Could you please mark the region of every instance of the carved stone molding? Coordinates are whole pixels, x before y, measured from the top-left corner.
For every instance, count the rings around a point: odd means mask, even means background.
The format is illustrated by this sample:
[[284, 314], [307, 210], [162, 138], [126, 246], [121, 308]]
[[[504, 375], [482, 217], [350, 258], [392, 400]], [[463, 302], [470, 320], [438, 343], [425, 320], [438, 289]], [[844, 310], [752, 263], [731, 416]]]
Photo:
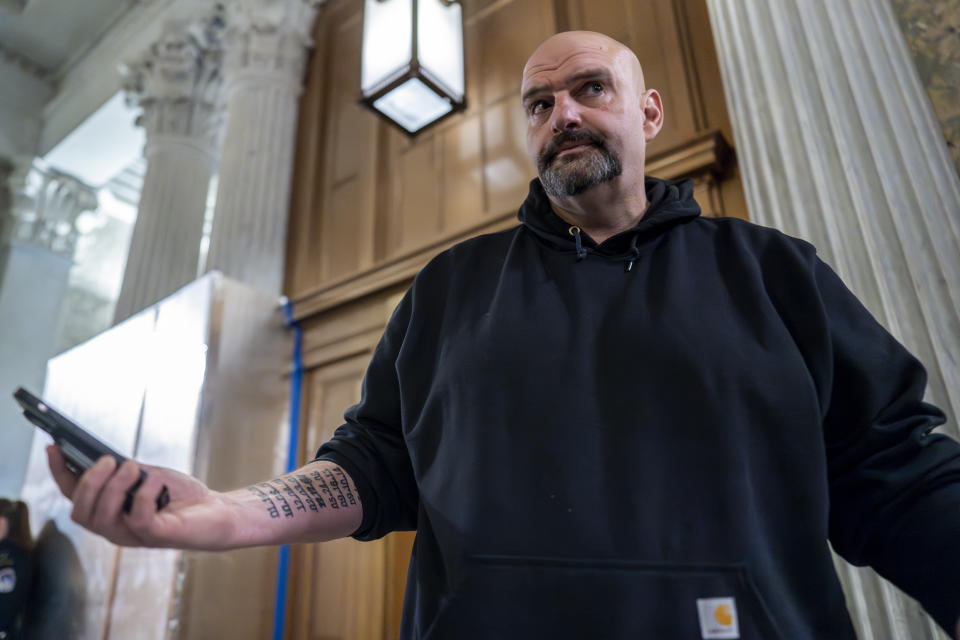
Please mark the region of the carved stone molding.
[[224, 36], [226, 54], [225, 73], [228, 93], [245, 84], [261, 85], [271, 83], [283, 85], [296, 93], [300, 91], [307, 51], [313, 44], [310, 35], [318, 9], [326, 0], [236, 0], [218, 5], [225, 13], [226, 26]]
[[79, 233], [76, 224], [78, 218], [83, 212], [95, 210], [98, 206], [96, 191], [76, 178], [51, 169], [46, 169], [31, 161], [19, 161], [7, 177], [7, 184], [10, 194], [9, 240], [38, 247], [69, 258], [73, 255]]
[[123, 85], [128, 102], [141, 106], [143, 112], [136, 122], [147, 131], [147, 155], [165, 143], [182, 144], [188, 140], [188, 146], [207, 155], [212, 163], [217, 156], [224, 117], [222, 61], [223, 53], [221, 39], [223, 24], [222, 10], [218, 8], [198, 19], [168, 20], [160, 38], [136, 59], [121, 66]]

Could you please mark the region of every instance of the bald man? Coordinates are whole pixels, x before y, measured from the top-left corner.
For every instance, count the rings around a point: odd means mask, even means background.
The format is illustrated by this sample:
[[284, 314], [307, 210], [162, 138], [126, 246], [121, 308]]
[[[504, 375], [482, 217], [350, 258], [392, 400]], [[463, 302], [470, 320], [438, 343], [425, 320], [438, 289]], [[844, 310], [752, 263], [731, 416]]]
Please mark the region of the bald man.
[[[56, 447], [49, 450], [51, 469], [64, 494], [73, 498], [76, 521], [120, 544], [213, 549], [337, 538], [376, 539], [393, 530], [416, 530], [400, 637], [409, 639], [574, 638], [854, 638], [827, 543], [855, 564], [870, 564], [920, 600], [945, 629], [957, 622], [960, 593], [951, 578], [960, 563], [956, 533], [960, 531], [960, 445], [930, 431], [946, 418], [923, 400], [925, 370], [869, 314], [807, 243], [741, 220], [701, 218], [689, 182], [675, 183], [644, 177], [646, 147], [663, 125], [660, 94], [646, 87], [638, 60], [625, 46], [598, 33], [574, 32], [552, 36], [532, 54], [523, 72], [521, 99], [528, 123], [526, 145], [537, 172], [514, 229], [474, 238], [438, 255], [420, 272], [389, 322], [364, 378], [362, 398], [312, 462], [292, 474], [230, 493], [213, 492], [191, 478], [152, 467], [128, 514], [120, 507], [139, 474], [137, 463], [103, 459], [78, 480], [69, 474]], [[169, 488], [170, 506], [157, 513], [154, 500], [163, 484]]]
[[618, 42], [604, 35], [590, 32], [566, 32], [548, 39], [532, 54], [523, 71], [521, 102], [528, 119], [526, 142], [528, 151], [555, 213], [570, 224], [576, 225], [597, 243], [635, 226], [645, 214], [648, 204], [644, 180], [646, 146], [660, 131], [663, 121], [661, 97], [655, 89], [645, 89], [641, 66], [634, 53]]

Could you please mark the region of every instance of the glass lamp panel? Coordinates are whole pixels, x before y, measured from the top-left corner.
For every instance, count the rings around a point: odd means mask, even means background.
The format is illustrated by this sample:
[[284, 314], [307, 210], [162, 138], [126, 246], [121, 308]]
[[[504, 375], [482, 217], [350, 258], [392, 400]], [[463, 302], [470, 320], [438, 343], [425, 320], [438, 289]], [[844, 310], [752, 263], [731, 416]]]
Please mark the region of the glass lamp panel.
[[416, 78], [412, 78], [380, 98], [373, 103], [374, 108], [379, 111], [411, 133], [414, 133], [452, 110], [452, 106], [450, 102], [436, 93], [420, 80]]
[[449, 91], [454, 99], [458, 101], [462, 100], [464, 92], [464, 63], [462, 17], [462, 10], [459, 2], [454, 2], [446, 7], [441, 0], [419, 0], [418, 13], [418, 56], [420, 64], [433, 80]]
[[361, 91], [366, 95], [372, 93], [374, 89], [408, 69], [412, 58], [412, 0], [365, 0], [363, 24]]

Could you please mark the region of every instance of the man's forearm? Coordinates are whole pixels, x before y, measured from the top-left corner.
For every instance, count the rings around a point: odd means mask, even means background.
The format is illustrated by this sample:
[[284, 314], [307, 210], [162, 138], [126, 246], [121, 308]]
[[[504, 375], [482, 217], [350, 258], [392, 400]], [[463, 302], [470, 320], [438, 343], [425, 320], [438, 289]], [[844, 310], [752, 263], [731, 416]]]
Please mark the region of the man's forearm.
[[289, 474], [225, 494], [224, 498], [234, 503], [237, 508], [233, 539], [227, 546], [238, 547], [324, 541], [348, 536], [358, 528], [362, 520], [362, 508], [357, 490], [352, 480], [340, 466], [328, 461], [312, 462]]

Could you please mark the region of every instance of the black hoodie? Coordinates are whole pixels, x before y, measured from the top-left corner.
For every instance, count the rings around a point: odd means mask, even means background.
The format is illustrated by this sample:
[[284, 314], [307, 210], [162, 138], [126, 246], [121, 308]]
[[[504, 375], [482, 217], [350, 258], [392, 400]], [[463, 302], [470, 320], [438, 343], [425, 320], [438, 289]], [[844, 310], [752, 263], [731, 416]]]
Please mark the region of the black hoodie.
[[647, 179], [649, 210], [638, 225], [597, 245], [554, 214], [538, 180], [533, 180], [516, 228], [468, 240], [435, 257], [419, 274], [386, 327], [366, 374], [361, 401], [317, 456], [340, 464], [356, 482], [363, 506], [363, 522], [353, 537], [369, 541], [394, 530], [418, 530], [408, 578], [401, 637], [407, 639], [582, 638], [779, 638], [793, 640], [855, 637], [826, 541], [854, 564], [870, 564], [920, 601], [943, 627], [952, 628], [960, 610], [960, 445], [929, 430], [945, 420], [940, 410], [922, 401], [926, 375], [921, 365], [873, 319], [808, 243], [742, 220], [701, 218], [689, 184]]

